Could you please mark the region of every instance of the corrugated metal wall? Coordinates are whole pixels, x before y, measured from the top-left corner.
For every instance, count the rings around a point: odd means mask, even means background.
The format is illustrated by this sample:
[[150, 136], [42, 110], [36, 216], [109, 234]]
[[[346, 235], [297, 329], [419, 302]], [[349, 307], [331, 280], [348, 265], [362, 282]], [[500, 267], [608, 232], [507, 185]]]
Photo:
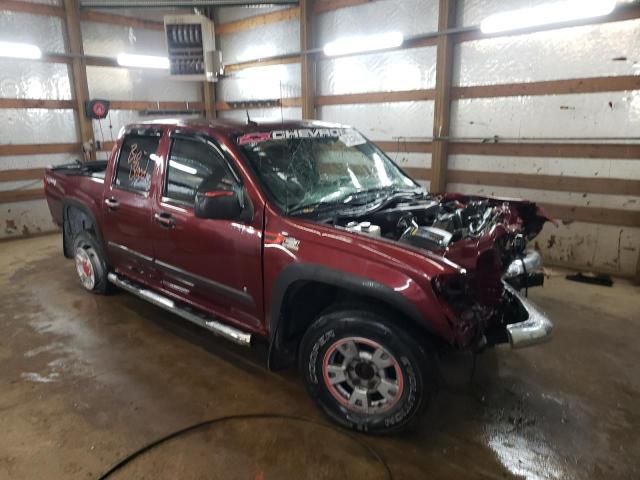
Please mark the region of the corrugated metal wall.
[[[464, 42], [456, 46], [454, 61], [454, 86], [476, 86], [640, 74], [640, 19], [605, 24], [584, 26]], [[459, 139], [503, 137], [512, 139], [586, 138], [575, 143], [597, 143], [601, 137], [638, 137], [640, 130], [640, 91], [460, 99], [452, 102], [451, 136]], [[436, 46], [319, 60], [315, 74], [316, 95], [327, 95], [431, 89], [435, 88]], [[640, 246], [640, 228], [579, 222], [565, 222], [557, 228], [549, 224], [535, 243], [549, 262], [631, 276], [635, 275]], [[437, 31], [438, 2], [434, 0], [415, 0], [403, 1], [381, 0], [320, 14], [314, 22], [319, 46], [343, 36], [386, 31], [402, 31], [406, 37]], [[632, 159], [540, 157], [452, 154], [449, 160], [449, 170], [474, 171], [594, 178], [640, 179], [640, 163]], [[434, 101], [421, 101], [333, 105], [319, 106], [317, 118], [354, 125], [374, 140], [398, 141], [397, 137], [430, 138], [433, 133]], [[221, 37], [225, 64], [297, 51], [299, 36], [296, 22], [275, 23]], [[548, 203], [639, 211], [639, 196], [543, 190], [449, 183], [446, 190], [463, 192], [525, 198]], [[249, 77], [255, 69], [255, 80], [223, 80], [218, 91], [218, 100], [273, 98], [278, 79], [291, 88], [286, 91], [287, 96], [299, 96], [299, 63], [240, 70]], [[458, 2], [458, 26], [478, 25], [488, 14], [541, 3], [530, 0], [467, 0]], [[406, 167], [429, 169], [432, 154], [403, 152], [402, 141], [390, 156]], [[264, 13], [256, 9], [225, 8], [220, 20], [224, 22]], [[268, 109], [250, 113], [279, 119], [280, 109]], [[300, 118], [300, 109], [284, 109], [285, 117]], [[244, 111], [229, 111], [222, 116], [244, 116]], [[274, 87], [269, 89], [258, 72], [264, 73]]]

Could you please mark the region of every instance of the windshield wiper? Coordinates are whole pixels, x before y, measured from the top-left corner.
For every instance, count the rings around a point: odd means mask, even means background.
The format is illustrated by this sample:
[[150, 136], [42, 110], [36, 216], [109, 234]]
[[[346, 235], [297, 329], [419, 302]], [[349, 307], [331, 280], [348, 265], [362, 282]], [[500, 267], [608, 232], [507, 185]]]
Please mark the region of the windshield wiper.
[[325, 210], [329, 208], [344, 207], [346, 206], [342, 200], [338, 201], [326, 201], [326, 200], [293, 207], [287, 210], [287, 214], [292, 215], [303, 213], [313, 213], [320, 210]]
[[[359, 207], [380, 199], [399, 194], [408, 194], [412, 196], [421, 196], [425, 193], [418, 189], [405, 189], [394, 186], [387, 186], [385, 187], [379, 187], [352, 192], [340, 199], [331, 201], [323, 200], [303, 205], [295, 206], [287, 210], [287, 214], [314, 213], [321, 210], [323, 211], [332, 208], [346, 208]], [[352, 202], [357, 199], [362, 199], [363, 201], [354, 203]]]
[[[383, 194], [386, 196], [400, 194], [409, 194], [413, 196], [423, 195], [423, 192], [417, 189], [405, 189], [394, 186], [388, 186], [384, 187], [378, 187], [370, 189], [358, 191], [349, 194], [344, 201], [345, 204], [353, 204], [352, 201], [359, 198], [367, 198], [375, 195], [374, 200], [377, 200]], [[371, 200], [364, 202], [369, 204]]]

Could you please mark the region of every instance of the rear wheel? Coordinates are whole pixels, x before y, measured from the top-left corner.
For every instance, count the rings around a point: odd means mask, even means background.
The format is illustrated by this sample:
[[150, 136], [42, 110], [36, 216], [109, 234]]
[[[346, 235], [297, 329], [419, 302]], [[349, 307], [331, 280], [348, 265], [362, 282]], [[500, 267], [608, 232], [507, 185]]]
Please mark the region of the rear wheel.
[[94, 293], [104, 294], [109, 292], [112, 288], [107, 279], [107, 267], [106, 262], [95, 239], [90, 233], [83, 231], [78, 234], [74, 240], [73, 255], [77, 274], [81, 284], [85, 289]]
[[434, 388], [432, 369], [422, 348], [406, 331], [380, 314], [364, 310], [349, 310], [336, 311], [320, 316], [304, 335], [300, 349], [300, 369], [309, 392], [319, 406], [332, 418], [344, 426], [358, 430], [373, 433], [394, 433], [407, 427], [418, 417], [421, 410], [428, 402]]

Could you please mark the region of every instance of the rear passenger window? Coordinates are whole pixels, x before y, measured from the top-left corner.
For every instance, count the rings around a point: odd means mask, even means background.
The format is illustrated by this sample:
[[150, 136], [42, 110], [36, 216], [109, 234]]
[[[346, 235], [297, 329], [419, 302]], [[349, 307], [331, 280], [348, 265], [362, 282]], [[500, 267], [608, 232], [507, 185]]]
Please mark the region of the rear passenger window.
[[202, 141], [179, 138], [174, 138], [168, 165], [165, 192], [166, 197], [183, 203], [194, 204], [196, 192], [204, 180], [209, 184], [233, 185], [234, 181], [225, 160], [220, 153]]
[[140, 192], [148, 192], [150, 188], [152, 175], [155, 167], [155, 161], [150, 157], [156, 153], [160, 140], [160, 136], [136, 135], [128, 135], [124, 140], [119, 156], [115, 181], [115, 185], [120, 188]]

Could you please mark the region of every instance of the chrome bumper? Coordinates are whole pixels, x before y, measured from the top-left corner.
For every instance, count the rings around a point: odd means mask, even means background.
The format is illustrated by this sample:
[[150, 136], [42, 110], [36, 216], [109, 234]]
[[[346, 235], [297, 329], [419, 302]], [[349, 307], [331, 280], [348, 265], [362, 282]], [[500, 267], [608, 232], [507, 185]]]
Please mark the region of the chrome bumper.
[[528, 314], [528, 318], [521, 322], [506, 325], [507, 332], [511, 346], [513, 349], [526, 347], [547, 342], [551, 340], [553, 325], [550, 319], [532, 303], [522, 296], [506, 283], [503, 282], [505, 289], [517, 299]]
[[542, 265], [542, 259], [540, 253], [534, 250], [529, 250], [523, 258], [513, 261], [509, 266], [503, 278], [513, 278], [526, 273], [532, 273], [541, 269]]

